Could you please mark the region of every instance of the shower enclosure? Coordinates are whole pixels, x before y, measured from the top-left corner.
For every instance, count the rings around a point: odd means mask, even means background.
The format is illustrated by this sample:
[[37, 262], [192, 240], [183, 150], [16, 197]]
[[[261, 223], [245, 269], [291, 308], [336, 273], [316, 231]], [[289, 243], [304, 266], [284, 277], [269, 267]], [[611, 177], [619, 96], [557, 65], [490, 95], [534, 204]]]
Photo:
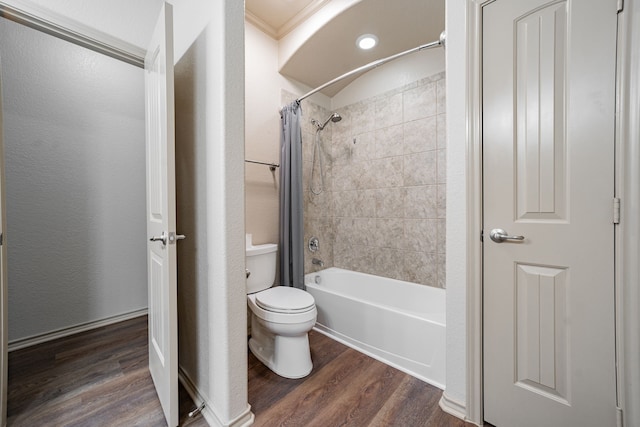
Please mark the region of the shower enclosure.
[[[333, 266], [353, 271], [438, 287], [445, 287], [446, 160], [445, 155], [445, 73], [441, 72], [376, 96], [330, 111], [306, 100], [301, 102], [304, 113], [302, 121], [304, 193], [304, 222], [305, 248], [311, 236], [319, 239], [319, 249], [313, 253], [305, 249], [305, 273], [309, 273]], [[312, 263], [312, 257], [323, 261], [323, 267]], [[293, 100], [292, 94], [286, 94], [284, 101]], [[322, 124], [317, 120], [328, 117]]]

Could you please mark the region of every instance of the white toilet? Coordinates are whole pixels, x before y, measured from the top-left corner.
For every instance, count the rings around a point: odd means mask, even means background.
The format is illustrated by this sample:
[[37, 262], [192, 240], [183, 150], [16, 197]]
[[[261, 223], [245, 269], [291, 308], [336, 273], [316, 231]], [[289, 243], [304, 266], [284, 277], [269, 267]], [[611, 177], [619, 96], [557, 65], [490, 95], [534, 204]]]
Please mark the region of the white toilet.
[[282, 286], [271, 287], [275, 280], [277, 244], [267, 244], [252, 246], [251, 235], [247, 235], [246, 256], [246, 266], [249, 276], [246, 281], [248, 306], [251, 312], [251, 337], [248, 343], [252, 353], [271, 370], [282, 377], [295, 379], [307, 376], [312, 369], [308, 336], [308, 332], [316, 322], [317, 312], [314, 299], [312, 295], [300, 289]]

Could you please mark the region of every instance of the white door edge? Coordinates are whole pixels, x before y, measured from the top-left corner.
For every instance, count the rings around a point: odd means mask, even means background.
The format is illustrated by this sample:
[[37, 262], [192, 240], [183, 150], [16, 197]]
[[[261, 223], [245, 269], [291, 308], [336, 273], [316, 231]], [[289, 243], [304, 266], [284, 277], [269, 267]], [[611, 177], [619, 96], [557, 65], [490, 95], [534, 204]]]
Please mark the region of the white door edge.
[[7, 420], [7, 399], [8, 377], [8, 289], [6, 229], [5, 187], [4, 146], [3, 136], [4, 134], [2, 108], [2, 84], [1, 61], [0, 62], [0, 234], [2, 243], [0, 245], [0, 354], [0, 416], [1, 424], [5, 427]]

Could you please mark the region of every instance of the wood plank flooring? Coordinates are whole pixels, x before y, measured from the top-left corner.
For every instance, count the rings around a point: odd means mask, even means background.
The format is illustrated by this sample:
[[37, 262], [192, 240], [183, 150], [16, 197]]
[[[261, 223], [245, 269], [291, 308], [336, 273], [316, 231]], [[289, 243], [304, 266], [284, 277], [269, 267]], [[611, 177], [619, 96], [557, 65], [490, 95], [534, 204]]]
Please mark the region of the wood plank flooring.
[[[9, 357], [8, 426], [167, 426], [148, 371], [147, 318], [141, 317], [10, 353]], [[249, 402], [256, 417], [255, 426], [331, 427], [336, 426], [402, 426], [463, 427], [465, 423], [439, 409], [440, 390], [347, 347], [312, 330], [310, 338], [314, 370], [308, 377], [298, 380], [289, 380], [276, 375], [249, 353]], [[193, 427], [208, 426], [202, 415], [190, 420], [186, 414], [195, 407], [186, 391], [180, 386], [180, 425]]]
[[256, 417], [254, 426], [320, 426], [324, 427], [331, 426], [386, 426], [411, 427], [415, 426], [456, 427], [470, 426], [457, 418], [443, 412], [438, 405], [441, 394], [440, 390], [341, 344], [312, 330], [309, 335], [314, 368], [311, 374], [304, 379], [292, 380], [279, 377], [259, 362], [253, 355], [249, 354], [249, 402]]
[[[167, 426], [148, 369], [147, 316], [134, 319], [9, 353], [8, 412], [8, 426]], [[191, 420], [186, 416], [195, 406], [184, 389], [180, 386], [180, 425], [196, 427], [208, 425], [201, 415]]]

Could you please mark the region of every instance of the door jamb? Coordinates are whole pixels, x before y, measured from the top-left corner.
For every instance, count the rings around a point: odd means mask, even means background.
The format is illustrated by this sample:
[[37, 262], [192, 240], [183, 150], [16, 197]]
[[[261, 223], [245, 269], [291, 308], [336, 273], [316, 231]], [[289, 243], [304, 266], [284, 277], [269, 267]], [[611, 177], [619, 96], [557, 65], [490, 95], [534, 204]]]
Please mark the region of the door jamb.
[[467, 236], [469, 236], [467, 251], [467, 282], [466, 286], [467, 302], [466, 324], [467, 330], [467, 420], [479, 425], [483, 425], [483, 312], [482, 285], [482, 268], [483, 250], [480, 238], [482, 231], [482, 120], [482, 8], [494, 0], [466, 0], [467, 16], [467, 91], [466, 95], [467, 151], [467, 213]]
[[[637, 378], [640, 372], [638, 350], [640, 343], [636, 333], [639, 320], [640, 292], [637, 285], [640, 281], [640, 269], [637, 262], [640, 257], [640, 247], [634, 237], [640, 233], [640, 218], [637, 214], [640, 204], [640, 154], [637, 143], [640, 132], [640, 112], [637, 101], [640, 97], [640, 81], [637, 77], [640, 70], [640, 57], [637, 53], [637, 48], [640, 38], [637, 26], [640, 22], [639, 1], [627, 1], [618, 16], [616, 94], [616, 166], [615, 177], [616, 197], [620, 197], [622, 207], [621, 220], [615, 230], [615, 245], [616, 257], [615, 262], [617, 397], [619, 412], [619, 425], [640, 425], [640, 411], [633, 405], [640, 397], [640, 387], [636, 382], [628, 381], [626, 377]], [[624, 410], [628, 411], [622, 416]]]

